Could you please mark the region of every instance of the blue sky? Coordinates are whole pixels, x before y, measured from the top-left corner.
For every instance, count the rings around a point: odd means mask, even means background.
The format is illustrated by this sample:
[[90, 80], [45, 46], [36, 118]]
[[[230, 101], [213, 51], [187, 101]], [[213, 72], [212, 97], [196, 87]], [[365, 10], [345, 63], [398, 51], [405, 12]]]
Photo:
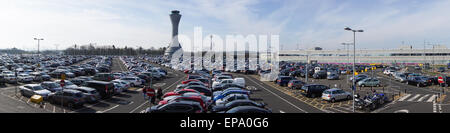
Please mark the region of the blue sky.
[[309, 48], [319, 46], [328, 49], [336, 49], [343, 48], [340, 43], [351, 42], [353, 37], [351, 33], [342, 29], [347, 26], [357, 29], [365, 29], [364, 33], [357, 34], [357, 48], [378, 49], [386, 49], [397, 48], [403, 43], [413, 45], [414, 48], [423, 48], [424, 40], [430, 43], [450, 46], [450, 1], [446, 0], [150, 0], [20, 0], [0, 0], [0, 48], [9, 48], [14, 47], [30, 50], [36, 50], [36, 42], [31, 38], [40, 37], [45, 39], [41, 45], [41, 49], [55, 49], [55, 44], [59, 44], [59, 50], [75, 44], [97, 43], [97, 45], [115, 45], [119, 47], [136, 47], [141, 46], [145, 48], [166, 46], [170, 41], [171, 29], [169, 14], [171, 10], [176, 9], [181, 11], [180, 33], [192, 37], [195, 26], [203, 27], [203, 36], [213, 33], [221, 36], [237, 34], [247, 35], [252, 34], [279, 34], [283, 49]]

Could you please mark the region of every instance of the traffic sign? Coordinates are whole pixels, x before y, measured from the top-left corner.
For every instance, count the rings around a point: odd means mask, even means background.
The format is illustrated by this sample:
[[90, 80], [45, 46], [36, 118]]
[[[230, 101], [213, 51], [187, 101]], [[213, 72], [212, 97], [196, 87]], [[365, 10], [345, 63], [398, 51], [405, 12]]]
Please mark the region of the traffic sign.
[[443, 82], [444, 84], [444, 80], [442, 76], [438, 77], [438, 82], [442, 84]]
[[61, 74], [61, 77], [62, 81], [66, 79], [66, 78], [65, 74]]
[[63, 87], [65, 86], [65, 82], [63, 78], [60, 82], [60, 86]]

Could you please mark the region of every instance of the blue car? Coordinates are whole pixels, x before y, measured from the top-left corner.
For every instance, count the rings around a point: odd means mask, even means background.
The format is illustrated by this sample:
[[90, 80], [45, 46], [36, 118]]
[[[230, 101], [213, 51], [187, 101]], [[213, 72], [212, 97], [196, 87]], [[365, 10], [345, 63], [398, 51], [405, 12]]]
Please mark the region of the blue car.
[[244, 90], [240, 89], [242, 90], [231, 90], [220, 92], [221, 91], [214, 93], [217, 95], [214, 95], [213, 102], [214, 102], [227, 96], [231, 94], [243, 94], [250, 95], [250, 91]]

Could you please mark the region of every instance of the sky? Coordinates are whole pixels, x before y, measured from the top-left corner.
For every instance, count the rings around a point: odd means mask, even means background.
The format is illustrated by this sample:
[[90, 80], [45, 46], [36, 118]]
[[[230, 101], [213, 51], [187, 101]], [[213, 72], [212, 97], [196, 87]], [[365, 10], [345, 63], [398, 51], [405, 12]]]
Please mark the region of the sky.
[[439, 44], [450, 47], [450, 0], [0, 0], [0, 49], [14, 47], [27, 50], [37, 50], [37, 43], [33, 38], [45, 38], [40, 44], [40, 49], [64, 49], [75, 45], [85, 45], [91, 43], [98, 45], [114, 45], [118, 47], [131, 47], [136, 48], [140, 46], [144, 48], [167, 46], [171, 40], [171, 26], [169, 15], [171, 10], [179, 10], [182, 16], [178, 33], [192, 37], [195, 27], [202, 27], [204, 36], [211, 34], [216, 34], [224, 38], [228, 35], [280, 35], [281, 50], [305, 49], [318, 46], [327, 49], [343, 49], [342, 43], [352, 43], [354, 34], [343, 29], [347, 26], [356, 29], [364, 29], [363, 33], [356, 33], [356, 43], [358, 49], [390, 49], [397, 48], [402, 45], [411, 45], [415, 48], [423, 48], [424, 44]]

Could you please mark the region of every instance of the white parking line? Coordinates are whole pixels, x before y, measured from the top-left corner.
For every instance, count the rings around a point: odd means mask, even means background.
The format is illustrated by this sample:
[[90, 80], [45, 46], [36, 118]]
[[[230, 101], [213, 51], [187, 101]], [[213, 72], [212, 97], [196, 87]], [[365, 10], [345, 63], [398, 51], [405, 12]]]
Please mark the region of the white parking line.
[[286, 113], [284, 111], [281, 110], [278, 112], [282, 113]]
[[410, 96], [412, 95], [410, 94], [408, 94], [404, 96], [397, 101], [403, 101]]
[[416, 94], [416, 95], [408, 100], [408, 101], [412, 101], [419, 97], [420, 96], [422, 95], [420, 94]]
[[147, 101], [146, 101], [140, 105], [128, 113], [133, 113], [133, 112], [147, 103], [149, 102]]
[[95, 113], [103, 113], [111, 110], [119, 106], [120, 105], [116, 105], [112, 107], [103, 111], [98, 111]]
[[55, 113], [55, 111], [56, 107], [54, 105], [53, 107], [53, 113]]
[[250, 78], [252, 77], [248, 78], [249, 80], [255, 83], [267, 91], [281, 99], [292, 106], [299, 110], [303, 112], [308, 113], [308, 112], [302, 109], [288, 101], [275, 93], [266, 88], [259, 84], [256, 83], [258, 82], [256, 82], [252, 79]]

